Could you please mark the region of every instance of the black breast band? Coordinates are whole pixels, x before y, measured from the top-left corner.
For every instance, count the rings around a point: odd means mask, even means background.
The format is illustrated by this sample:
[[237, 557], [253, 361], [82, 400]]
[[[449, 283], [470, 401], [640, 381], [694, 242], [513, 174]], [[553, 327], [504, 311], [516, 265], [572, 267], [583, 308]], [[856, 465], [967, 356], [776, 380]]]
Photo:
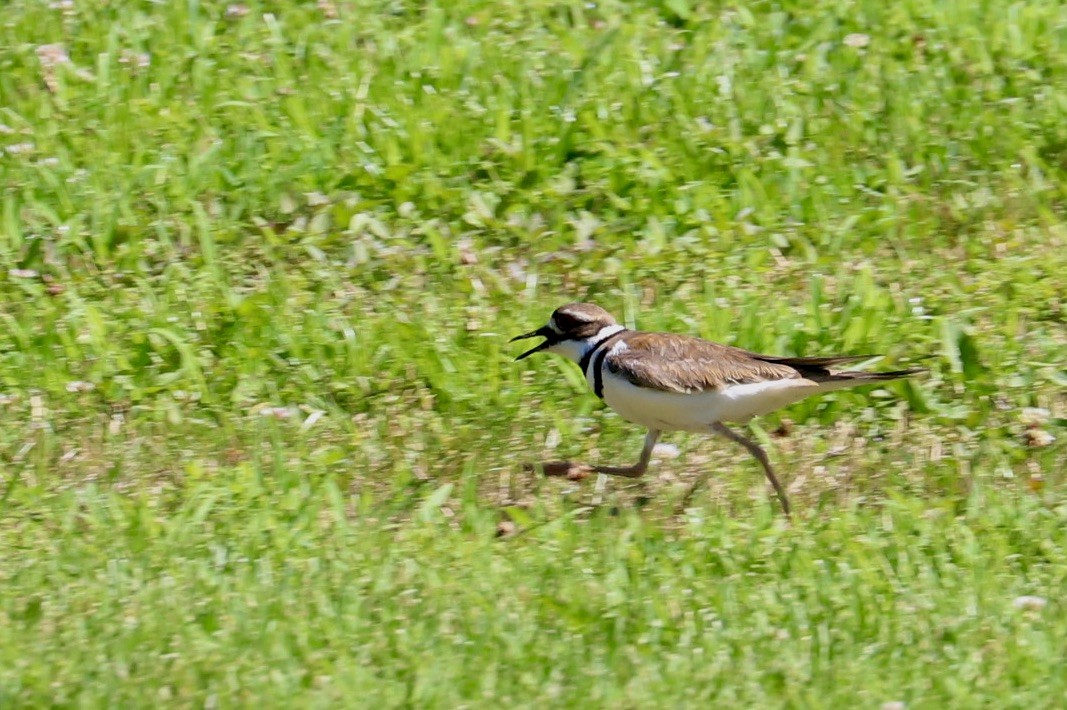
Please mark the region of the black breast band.
[[593, 364], [593, 391], [598, 398], [603, 399], [603, 363], [609, 349], [608, 345], [618, 341], [618, 336], [627, 331], [621, 330], [598, 342], [594, 347], [584, 354], [579, 363], [584, 376], [588, 379], [587, 371], [591, 361]]

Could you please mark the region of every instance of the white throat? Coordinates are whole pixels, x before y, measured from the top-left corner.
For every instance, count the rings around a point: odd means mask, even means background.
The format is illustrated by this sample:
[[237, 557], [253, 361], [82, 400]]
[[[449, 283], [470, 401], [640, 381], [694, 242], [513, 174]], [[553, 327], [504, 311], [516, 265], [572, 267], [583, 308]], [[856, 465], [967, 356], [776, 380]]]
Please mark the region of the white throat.
[[624, 326], [617, 324], [602, 327], [594, 336], [581, 340], [566, 340], [546, 348], [546, 351], [563, 355], [575, 362], [580, 362], [585, 355], [599, 343], [621, 331], [625, 330]]

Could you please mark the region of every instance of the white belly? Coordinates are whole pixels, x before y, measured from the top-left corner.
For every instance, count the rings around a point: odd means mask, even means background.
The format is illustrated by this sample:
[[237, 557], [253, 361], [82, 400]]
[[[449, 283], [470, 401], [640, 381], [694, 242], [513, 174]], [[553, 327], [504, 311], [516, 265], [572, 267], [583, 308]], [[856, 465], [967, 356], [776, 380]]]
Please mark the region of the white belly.
[[766, 414], [822, 391], [818, 384], [804, 380], [785, 380], [747, 384], [731, 385], [723, 389], [683, 394], [640, 388], [621, 378], [605, 371], [603, 389], [604, 401], [624, 419], [646, 427], [667, 431], [682, 431], [705, 432], [714, 422], [730, 422], [743, 423], [755, 416]]

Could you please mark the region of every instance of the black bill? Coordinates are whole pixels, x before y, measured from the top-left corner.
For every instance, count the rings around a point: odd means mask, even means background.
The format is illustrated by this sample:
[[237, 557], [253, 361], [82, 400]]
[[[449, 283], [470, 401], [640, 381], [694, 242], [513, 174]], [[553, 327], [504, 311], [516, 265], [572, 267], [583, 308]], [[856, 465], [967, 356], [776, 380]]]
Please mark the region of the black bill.
[[544, 337], [545, 341], [518, 356], [515, 361], [521, 360], [531, 355], [541, 351], [555, 344], [555, 332], [546, 325], [536, 330], [512, 338], [509, 342], [537, 337]]

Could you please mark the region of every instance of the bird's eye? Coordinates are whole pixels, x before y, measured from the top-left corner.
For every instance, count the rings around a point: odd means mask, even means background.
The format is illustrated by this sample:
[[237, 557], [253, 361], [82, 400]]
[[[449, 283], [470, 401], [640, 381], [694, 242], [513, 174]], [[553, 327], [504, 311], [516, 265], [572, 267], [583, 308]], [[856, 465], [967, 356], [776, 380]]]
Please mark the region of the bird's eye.
[[566, 312], [558, 311], [553, 314], [553, 319], [557, 327], [560, 331], [565, 333], [577, 329], [583, 322]]

